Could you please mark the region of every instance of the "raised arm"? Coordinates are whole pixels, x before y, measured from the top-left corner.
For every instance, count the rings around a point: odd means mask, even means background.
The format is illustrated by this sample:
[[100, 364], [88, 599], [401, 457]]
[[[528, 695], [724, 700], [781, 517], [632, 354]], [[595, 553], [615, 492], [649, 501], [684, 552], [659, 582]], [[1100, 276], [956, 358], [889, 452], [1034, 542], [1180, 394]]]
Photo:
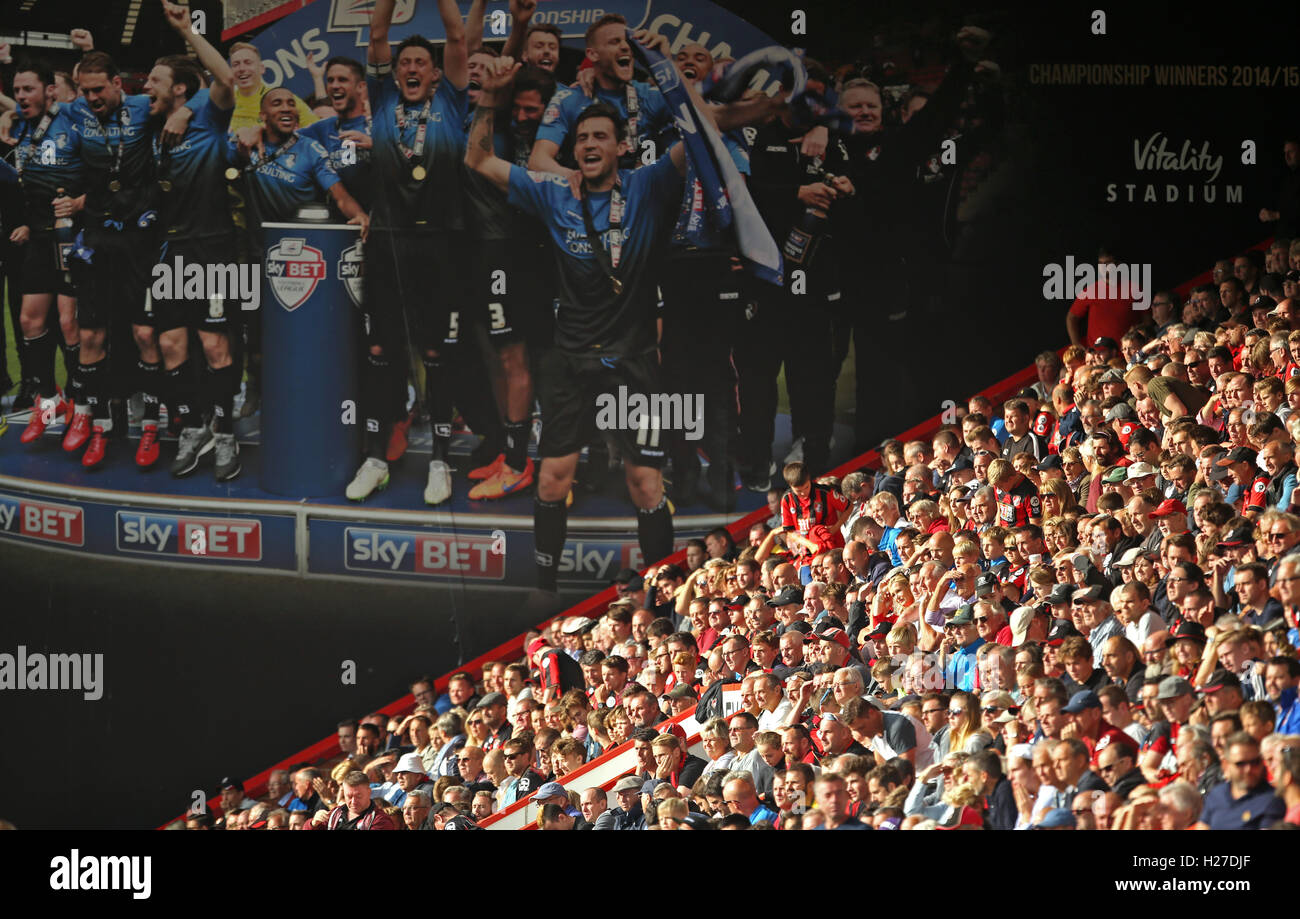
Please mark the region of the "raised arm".
[[512, 28], [502, 51], [502, 55], [520, 59], [524, 49], [526, 35], [537, 5], [537, 0], [510, 0], [509, 4], [512, 21]]
[[455, 0], [439, 0], [439, 9], [446, 35], [446, 41], [443, 58], [443, 73], [456, 89], [464, 89], [468, 83], [468, 55], [466, 43], [466, 27]]
[[522, 65], [507, 57], [499, 57], [488, 61], [483, 80], [479, 102], [475, 109], [475, 116], [470, 130], [465, 160], [468, 167], [475, 170], [491, 181], [501, 190], [508, 193], [510, 176], [510, 164], [495, 155], [494, 138], [496, 111], [501, 102], [500, 98]]
[[391, 63], [391, 48], [388, 37], [395, 6], [395, 0], [375, 0], [375, 5], [371, 15], [367, 60], [369, 64], [382, 65]]
[[[485, 21], [485, 14], [486, 0], [472, 0], [470, 8], [466, 15], [465, 23], [466, 37], [466, 50], [467, 56], [472, 54], [483, 46], [483, 36]], [[508, 49], [505, 53], [509, 54]]]
[[163, 11], [169, 25], [184, 38], [194, 51], [203, 67], [212, 74], [213, 82], [209, 88], [210, 100], [217, 109], [226, 110], [233, 108], [234, 104], [233, 77], [228, 62], [204, 37], [191, 31], [188, 7], [179, 6], [166, 0], [161, 0]]

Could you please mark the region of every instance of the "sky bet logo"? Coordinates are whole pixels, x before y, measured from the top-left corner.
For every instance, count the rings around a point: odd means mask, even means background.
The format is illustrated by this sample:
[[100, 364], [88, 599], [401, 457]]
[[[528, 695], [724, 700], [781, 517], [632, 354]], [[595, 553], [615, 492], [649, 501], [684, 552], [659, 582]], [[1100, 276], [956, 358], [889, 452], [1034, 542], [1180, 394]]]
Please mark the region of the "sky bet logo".
[[119, 551], [161, 556], [176, 556], [220, 560], [259, 561], [262, 555], [260, 521], [246, 519], [185, 517], [161, 514], [146, 514], [118, 511], [116, 515], [116, 538]]
[[0, 495], [0, 532], [32, 539], [77, 546], [84, 545], [84, 522], [82, 509], [77, 507]]
[[493, 552], [494, 540], [489, 536], [429, 534], [350, 527], [345, 530], [344, 560], [346, 569], [390, 572], [422, 576], [502, 580], [504, 575], [505, 552]]

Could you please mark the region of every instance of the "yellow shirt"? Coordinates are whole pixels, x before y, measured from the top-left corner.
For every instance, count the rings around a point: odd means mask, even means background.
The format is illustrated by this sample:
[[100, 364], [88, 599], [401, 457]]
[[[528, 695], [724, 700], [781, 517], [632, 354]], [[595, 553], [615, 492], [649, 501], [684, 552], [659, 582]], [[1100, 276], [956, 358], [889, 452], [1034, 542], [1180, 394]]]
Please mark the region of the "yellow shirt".
[[[260, 82], [254, 92], [246, 94], [236, 87], [235, 92], [235, 104], [230, 124], [230, 130], [236, 130], [245, 127], [260, 125], [260, 108], [262, 98], [269, 89], [264, 82]], [[300, 127], [305, 127], [319, 120], [306, 103], [295, 95], [294, 97], [300, 120]]]

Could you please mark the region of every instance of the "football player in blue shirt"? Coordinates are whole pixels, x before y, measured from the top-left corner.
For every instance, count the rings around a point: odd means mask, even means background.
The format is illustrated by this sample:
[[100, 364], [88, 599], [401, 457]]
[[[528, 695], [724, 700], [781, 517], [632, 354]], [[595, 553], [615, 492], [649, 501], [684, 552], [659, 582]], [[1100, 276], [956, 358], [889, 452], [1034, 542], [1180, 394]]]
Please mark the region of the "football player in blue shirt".
[[[153, 146], [160, 205], [158, 222], [162, 239], [158, 263], [171, 272], [178, 259], [185, 265], [235, 264], [239, 261], [224, 172], [226, 137], [234, 106], [233, 77], [227, 61], [204, 37], [191, 31], [189, 9], [161, 0], [167, 24], [185, 39], [214, 78], [204, 101], [200, 97], [201, 73], [190, 58], [175, 56], [160, 58], [145, 82], [152, 116], [165, 117], [188, 103], [195, 113], [181, 140], [169, 149], [156, 137]], [[174, 477], [190, 475], [208, 452], [215, 452], [215, 474], [218, 481], [234, 479], [241, 471], [233, 428], [232, 401], [241, 379], [228, 338], [239, 306], [232, 292], [204, 290], [202, 299], [153, 299], [151, 304], [164, 364], [165, 401], [182, 422], [178, 451], [170, 470]], [[189, 329], [197, 329], [206, 364], [201, 386], [189, 357]], [[211, 428], [203, 416], [208, 409], [213, 415]]]
[[[534, 526], [539, 588], [553, 592], [567, 530], [566, 502], [582, 447], [598, 439], [597, 406], [600, 397], [621, 387], [648, 397], [660, 391], [657, 354], [655, 274], [679, 207], [687, 161], [684, 147], [679, 143], [652, 165], [633, 171], [619, 169], [619, 158], [629, 150], [625, 123], [617, 109], [598, 103], [586, 108], [573, 124], [575, 156], [581, 177], [581, 190], [577, 195], [566, 178], [513, 165], [496, 155], [494, 146], [495, 110], [519, 65], [506, 56], [488, 62], [465, 162], [508, 194], [508, 200], [547, 225], [555, 250], [560, 286], [554, 349], [543, 359], [540, 395], [545, 422], [539, 452], [542, 458], [535, 509]], [[638, 536], [645, 559], [655, 561], [671, 552], [673, 528], [661, 472], [664, 456], [657, 425], [643, 415], [639, 423], [613, 432], [621, 443], [629, 492], [638, 510]], [[667, 50], [667, 39], [641, 32], [638, 41]]]
[[580, 171], [563, 166], [558, 159], [562, 156], [570, 160], [574, 129], [579, 115], [594, 102], [605, 102], [616, 110], [624, 124], [627, 146], [620, 158], [620, 167], [635, 168], [639, 165], [643, 141], [656, 135], [671, 125], [673, 118], [658, 87], [633, 79], [633, 52], [628, 40], [626, 19], [617, 14], [607, 14], [591, 25], [586, 34], [586, 56], [592, 62], [594, 73], [594, 99], [575, 89], [557, 90], [545, 112], [529, 163], [529, 169], [571, 176]]
[[59, 398], [55, 380], [55, 353], [60, 341], [48, 326], [46, 321], [56, 300], [70, 388], [75, 388], [80, 336], [76, 321], [75, 281], [80, 279], [80, 263], [76, 262], [68, 243], [75, 230], [56, 233], [56, 224], [74, 220], [84, 204], [80, 130], [70, 104], [53, 101], [54, 72], [41, 62], [19, 63], [12, 84], [18, 108], [15, 156], [25, 215], [10, 235], [10, 241], [21, 248], [23, 291], [20, 319], [21, 338], [18, 349], [24, 381], [35, 401], [32, 416], [20, 438], [22, 444], [37, 440], [60, 414], [71, 421], [72, 407]]
[[[136, 457], [137, 466], [148, 469], [158, 460], [158, 383], [162, 368], [144, 296], [157, 247], [155, 223], [157, 206], [153, 167], [150, 97], [125, 94], [115, 61], [103, 52], [89, 51], [78, 64], [77, 78], [82, 94], [71, 106], [79, 119], [86, 176], [84, 245], [91, 254], [78, 290], [78, 323], [80, 327], [80, 390], [73, 419], [63, 439], [64, 450], [75, 451], [89, 440], [81, 464], [90, 469], [104, 462], [107, 434], [115, 430], [125, 436], [125, 398], [135, 391], [143, 392], [145, 405], [144, 428]], [[184, 107], [177, 110], [182, 129], [193, 113]], [[140, 343], [140, 360], [136, 361], [130, 334]]]
[[336, 115], [318, 121], [298, 131], [301, 137], [318, 141], [329, 154], [331, 164], [349, 193], [364, 208], [369, 209], [372, 198], [370, 167], [372, 120], [365, 107], [366, 88], [364, 67], [359, 61], [336, 55], [325, 62], [324, 71], [326, 94]]
[[371, 158], [376, 195], [371, 214], [373, 224], [365, 250], [364, 295], [369, 347], [361, 377], [361, 411], [366, 423], [365, 460], [344, 494], [358, 502], [389, 483], [388, 446], [392, 425], [405, 417], [406, 357], [411, 344], [418, 346], [426, 372], [426, 401], [432, 418], [433, 450], [424, 497], [426, 504], [438, 505], [451, 497], [449, 453], [453, 415], [450, 379], [443, 352], [457, 337], [455, 304], [458, 272], [452, 252], [452, 237], [465, 231], [460, 161], [464, 150], [468, 75], [465, 27], [454, 0], [439, 0], [439, 10], [447, 37], [439, 80], [432, 43], [420, 36], [409, 36], [393, 50], [387, 40], [396, 0], [377, 0], [372, 14], [368, 54], [368, 86], [372, 114], [373, 142]]
[[368, 216], [342, 183], [333, 166], [331, 156], [320, 143], [298, 132], [299, 116], [295, 96], [287, 88], [268, 89], [260, 103], [261, 127], [241, 129], [228, 139], [226, 157], [247, 179], [248, 199], [257, 223], [292, 219], [302, 205], [320, 201], [327, 195], [351, 224], [361, 226], [363, 240], [368, 229]]

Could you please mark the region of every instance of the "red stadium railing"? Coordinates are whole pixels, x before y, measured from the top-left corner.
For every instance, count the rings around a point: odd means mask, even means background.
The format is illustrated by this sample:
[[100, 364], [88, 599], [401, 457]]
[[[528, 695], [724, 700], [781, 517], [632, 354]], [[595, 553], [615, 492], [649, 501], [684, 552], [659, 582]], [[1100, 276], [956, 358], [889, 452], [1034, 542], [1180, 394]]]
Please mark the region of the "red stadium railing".
[[[336, 736], [330, 736], [284, 759], [244, 782], [247, 797], [257, 798], [264, 794], [270, 772], [305, 763], [315, 763], [339, 753]], [[516, 636], [441, 676], [435, 682], [435, 694], [445, 692], [451, 674], [463, 670], [473, 673], [489, 662], [514, 659], [522, 656], [525, 633]], [[1036, 366], [1030, 365], [979, 391], [996, 404], [1015, 391], [1036, 380]], [[535, 626], [537, 631], [557, 619], [584, 615], [607, 606], [618, 597], [612, 586]], [[944, 424], [941, 413], [930, 417], [898, 435], [897, 439], [904, 441], [922, 438], [931, 434]], [[749, 527], [767, 518], [767, 508], [760, 508], [726, 526], [735, 539], [743, 543]], [[875, 467], [879, 461], [879, 451], [871, 450], [831, 470], [827, 475], [840, 476], [865, 467]], [[403, 715], [414, 709], [414, 697], [409, 693], [377, 711], [390, 715]], [[1207, 271], [1173, 288], [1182, 297], [1189, 289], [1212, 280], [1212, 271]], [[680, 550], [661, 562], [684, 562], [686, 551]], [[1270, 237], [1245, 251], [1265, 249], [1273, 242]], [[604, 756], [614, 756], [624, 749], [620, 747]], [[693, 715], [693, 709], [683, 715]]]

